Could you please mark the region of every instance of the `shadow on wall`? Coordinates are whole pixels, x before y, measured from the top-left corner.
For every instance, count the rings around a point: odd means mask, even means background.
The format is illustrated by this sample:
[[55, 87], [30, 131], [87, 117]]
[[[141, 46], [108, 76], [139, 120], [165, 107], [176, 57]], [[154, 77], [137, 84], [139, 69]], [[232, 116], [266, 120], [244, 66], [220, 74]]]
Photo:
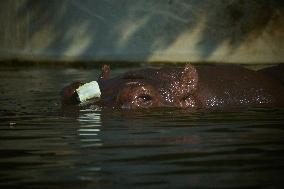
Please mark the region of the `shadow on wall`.
[[[199, 34], [199, 38], [194, 47], [200, 52], [200, 56], [205, 59], [211, 55], [224, 41], [228, 42], [232, 51], [237, 48], [247, 40], [252, 40], [252, 36], [256, 38], [261, 35], [272, 19], [283, 19], [283, 1], [275, 0], [252, 0], [248, 1], [244, 0], [217, 1], [205, 0], [159, 0], [155, 1], [149, 0], [138, 1], [128, 0], [88, 0], [84, 1], [74, 0], [64, 0], [60, 1], [54, 0], [45, 1], [33, 0], [25, 0], [19, 5], [17, 18], [28, 23], [25, 48], [29, 48], [32, 54], [44, 54], [53, 58], [68, 57], [76, 57], [80, 59], [93, 59], [94, 57], [98, 60], [108, 57], [110, 59], [122, 59], [126, 57], [133, 60], [145, 60], [152, 55], [153, 52], [162, 51], [168, 48], [183, 34], [193, 32], [202, 20], [206, 23]], [[277, 32], [277, 28], [271, 28], [269, 36]]]

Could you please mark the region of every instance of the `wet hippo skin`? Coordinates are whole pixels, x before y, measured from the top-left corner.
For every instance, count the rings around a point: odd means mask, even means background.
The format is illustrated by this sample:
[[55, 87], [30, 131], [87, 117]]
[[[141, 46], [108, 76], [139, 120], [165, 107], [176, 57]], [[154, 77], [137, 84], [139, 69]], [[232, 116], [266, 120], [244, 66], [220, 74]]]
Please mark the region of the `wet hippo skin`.
[[284, 85], [284, 64], [279, 64], [279, 65], [266, 68], [259, 70], [259, 72], [263, 73], [272, 77], [273, 77], [278, 80], [281, 81], [282, 85]]
[[[152, 68], [142, 69], [135, 71], [131, 71], [116, 77], [110, 79], [110, 70], [109, 66], [103, 66], [101, 75], [98, 80], [102, 95], [100, 100], [92, 103], [104, 107], [133, 109], [138, 108], [169, 107], [174, 107], [190, 109], [220, 109], [238, 107], [284, 107], [284, 88], [280, 81], [263, 73], [246, 69], [240, 66], [230, 65], [201, 65], [195, 66], [187, 63], [184, 67]], [[62, 96], [62, 106], [78, 104], [75, 91], [82, 83], [76, 82], [63, 89]]]

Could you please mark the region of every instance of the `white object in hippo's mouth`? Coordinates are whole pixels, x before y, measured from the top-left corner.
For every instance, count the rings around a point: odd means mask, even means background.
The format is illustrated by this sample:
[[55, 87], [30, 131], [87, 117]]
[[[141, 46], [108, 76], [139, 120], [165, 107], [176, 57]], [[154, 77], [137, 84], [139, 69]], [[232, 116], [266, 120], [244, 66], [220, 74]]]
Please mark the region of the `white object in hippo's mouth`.
[[101, 94], [101, 92], [97, 81], [91, 81], [93, 82], [84, 83], [86, 84], [82, 85], [77, 89], [76, 90], [78, 96], [78, 100], [81, 102], [85, 102], [91, 99], [96, 98], [100, 98]]

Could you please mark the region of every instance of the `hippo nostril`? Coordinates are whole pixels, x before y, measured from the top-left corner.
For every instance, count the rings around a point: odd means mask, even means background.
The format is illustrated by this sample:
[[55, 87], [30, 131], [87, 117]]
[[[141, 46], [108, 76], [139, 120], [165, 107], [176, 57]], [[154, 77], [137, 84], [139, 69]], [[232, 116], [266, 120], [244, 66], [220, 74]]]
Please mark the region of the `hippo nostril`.
[[187, 94], [181, 97], [181, 101], [185, 101], [191, 97], [191, 95]]
[[181, 98], [180, 105], [181, 107], [186, 108], [190, 108], [188, 107], [192, 108], [196, 107], [196, 102], [193, 97], [192, 95], [185, 95], [185, 96]]

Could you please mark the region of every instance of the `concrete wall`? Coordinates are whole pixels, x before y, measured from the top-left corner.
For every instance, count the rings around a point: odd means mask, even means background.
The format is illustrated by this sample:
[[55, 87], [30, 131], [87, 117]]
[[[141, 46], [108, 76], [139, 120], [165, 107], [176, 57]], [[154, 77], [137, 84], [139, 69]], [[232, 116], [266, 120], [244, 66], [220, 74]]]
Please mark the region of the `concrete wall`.
[[284, 5], [282, 0], [272, 0], [0, 0], [0, 60], [14, 58], [21, 58], [37, 60], [110, 60], [145, 61], [212, 61], [254, 63], [271, 63], [284, 62]]

